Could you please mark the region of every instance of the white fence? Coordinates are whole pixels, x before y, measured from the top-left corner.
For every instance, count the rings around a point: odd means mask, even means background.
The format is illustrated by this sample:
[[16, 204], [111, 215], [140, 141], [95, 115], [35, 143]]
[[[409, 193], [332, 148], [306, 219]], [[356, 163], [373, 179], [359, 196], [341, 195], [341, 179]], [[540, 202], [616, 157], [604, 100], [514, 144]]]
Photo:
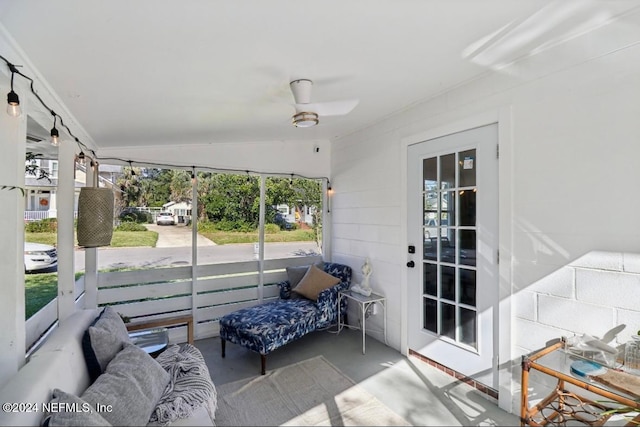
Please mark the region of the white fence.
[[[51, 218], [56, 218], [56, 211], [42, 210], [31, 210], [29, 211], [24, 211], [24, 221], [29, 222], [41, 220]], [[77, 211], [74, 211], [74, 218], [77, 218]]]
[[[192, 291], [192, 266], [187, 266], [126, 271], [98, 272], [98, 306], [112, 305], [116, 311], [134, 321], [141, 321], [192, 313], [195, 306], [194, 322], [196, 339], [217, 336], [219, 331], [218, 320], [221, 316], [241, 308], [258, 304], [261, 290], [264, 302], [278, 297], [279, 290], [276, 284], [287, 279], [286, 267], [291, 266], [307, 265], [321, 261], [323, 257], [317, 256], [265, 260], [262, 275], [264, 285], [260, 286], [259, 261], [252, 261], [198, 265], [196, 269], [195, 292]], [[37, 341], [57, 320], [57, 300], [53, 301], [31, 317], [27, 322], [27, 348]], [[170, 328], [170, 342], [183, 342], [187, 340], [186, 326]], [[84, 281], [82, 277], [76, 284], [77, 306], [82, 306], [82, 298], [84, 294]]]
[[24, 220], [28, 222], [33, 221], [41, 220], [50, 218], [52, 212], [47, 210], [43, 210], [41, 211], [24, 211]]

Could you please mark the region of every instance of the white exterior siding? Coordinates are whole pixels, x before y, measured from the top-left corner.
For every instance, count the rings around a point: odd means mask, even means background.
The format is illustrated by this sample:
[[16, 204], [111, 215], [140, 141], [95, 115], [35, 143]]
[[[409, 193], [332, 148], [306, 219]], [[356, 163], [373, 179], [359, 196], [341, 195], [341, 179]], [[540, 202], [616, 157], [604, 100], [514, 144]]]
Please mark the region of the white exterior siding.
[[[501, 372], [500, 406], [518, 411], [519, 355], [562, 335], [586, 332], [597, 335], [619, 323], [628, 323], [624, 335], [640, 329], [640, 307], [637, 296], [640, 289], [639, 258], [632, 254], [640, 252], [640, 230], [637, 225], [640, 199], [632, 195], [640, 179], [637, 160], [640, 156], [640, 105], [636, 96], [640, 91], [640, 48], [633, 33], [622, 31], [623, 24], [614, 22], [487, 75], [333, 143], [332, 150], [331, 178], [335, 194], [332, 204], [334, 261], [353, 265], [356, 281], [362, 280], [359, 268], [367, 256], [373, 264], [372, 287], [389, 298], [388, 321], [389, 344], [406, 352], [404, 318], [406, 299], [406, 156], [407, 144], [499, 120], [500, 158], [500, 254], [501, 298], [500, 363], [513, 360], [512, 373]], [[636, 12], [624, 20], [640, 21], [640, 13]], [[628, 258], [629, 270], [622, 268]]]

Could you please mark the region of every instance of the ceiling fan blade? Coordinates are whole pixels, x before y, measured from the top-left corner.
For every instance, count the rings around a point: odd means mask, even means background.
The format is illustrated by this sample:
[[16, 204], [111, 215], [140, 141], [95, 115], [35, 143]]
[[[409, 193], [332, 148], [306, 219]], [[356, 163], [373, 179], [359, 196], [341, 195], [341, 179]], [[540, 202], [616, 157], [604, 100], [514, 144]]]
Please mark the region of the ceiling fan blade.
[[297, 111], [313, 112], [319, 115], [320, 117], [345, 115], [349, 113], [358, 105], [359, 101], [358, 99], [349, 99], [351, 100], [346, 100], [327, 102], [316, 103], [300, 104], [295, 105]]

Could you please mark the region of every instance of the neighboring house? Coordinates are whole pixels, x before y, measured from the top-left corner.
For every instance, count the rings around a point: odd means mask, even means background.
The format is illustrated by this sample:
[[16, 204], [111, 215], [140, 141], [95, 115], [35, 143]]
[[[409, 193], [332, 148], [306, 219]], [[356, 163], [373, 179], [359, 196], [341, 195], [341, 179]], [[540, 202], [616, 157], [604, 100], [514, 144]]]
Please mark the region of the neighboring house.
[[162, 205], [162, 210], [166, 212], [170, 212], [173, 216], [176, 224], [189, 222], [191, 217], [191, 201], [184, 201], [182, 202], [169, 202]]
[[296, 206], [290, 206], [286, 204], [280, 204], [276, 206], [276, 210], [283, 216], [286, 222], [291, 223], [306, 223], [309, 227], [313, 226], [313, 218], [316, 208], [312, 206], [303, 206], [301, 210]]
[[[50, 218], [56, 218], [58, 209], [57, 198], [58, 174], [58, 160], [44, 160], [38, 159], [30, 162], [48, 173], [49, 179], [45, 178], [38, 179], [35, 175], [25, 174], [25, 210], [24, 217], [25, 221], [32, 221]], [[115, 179], [121, 172], [122, 166], [105, 165], [101, 165], [99, 173], [99, 186], [115, 188]], [[81, 187], [84, 187], [86, 182], [85, 165], [76, 164], [75, 179], [74, 212], [77, 213], [78, 199]]]

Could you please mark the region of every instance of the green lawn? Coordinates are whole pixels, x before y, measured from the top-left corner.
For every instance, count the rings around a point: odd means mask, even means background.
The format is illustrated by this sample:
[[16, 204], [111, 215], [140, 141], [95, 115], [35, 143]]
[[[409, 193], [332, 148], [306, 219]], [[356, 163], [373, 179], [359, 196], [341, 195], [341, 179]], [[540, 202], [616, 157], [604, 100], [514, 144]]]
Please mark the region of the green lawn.
[[[200, 234], [213, 241], [218, 245], [240, 243], [254, 243], [258, 242], [258, 232], [244, 232], [222, 231], [215, 230], [213, 231], [201, 231]], [[315, 241], [314, 233], [310, 230], [293, 230], [291, 231], [282, 231], [270, 234], [265, 234], [265, 243], [278, 242], [309, 241]]]
[[[150, 247], [155, 247], [158, 239], [158, 233], [153, 231], [114, 231], [110, 247], [141, 247], [145, 246]], [[56, 233], [47, 232], [43, 233], [33, 233], [25, 232], [25, 241], [29, 242], [53, 245], [57, 244], [57, 237]]]
[[25, 274], [25, 296], [26, 306], [25, 319], [29, 318], [56, 297], [57, 293], [57, 273], [45, 273], [41, 274]]
[[[46, 305], [57, 296], [57, 286], [58, 280], [57, 273], [45, 273], [25, 274], [25, 319], [29, 318]], [[75, 277], [77, 281], [83, 273], [76, 273]]]

